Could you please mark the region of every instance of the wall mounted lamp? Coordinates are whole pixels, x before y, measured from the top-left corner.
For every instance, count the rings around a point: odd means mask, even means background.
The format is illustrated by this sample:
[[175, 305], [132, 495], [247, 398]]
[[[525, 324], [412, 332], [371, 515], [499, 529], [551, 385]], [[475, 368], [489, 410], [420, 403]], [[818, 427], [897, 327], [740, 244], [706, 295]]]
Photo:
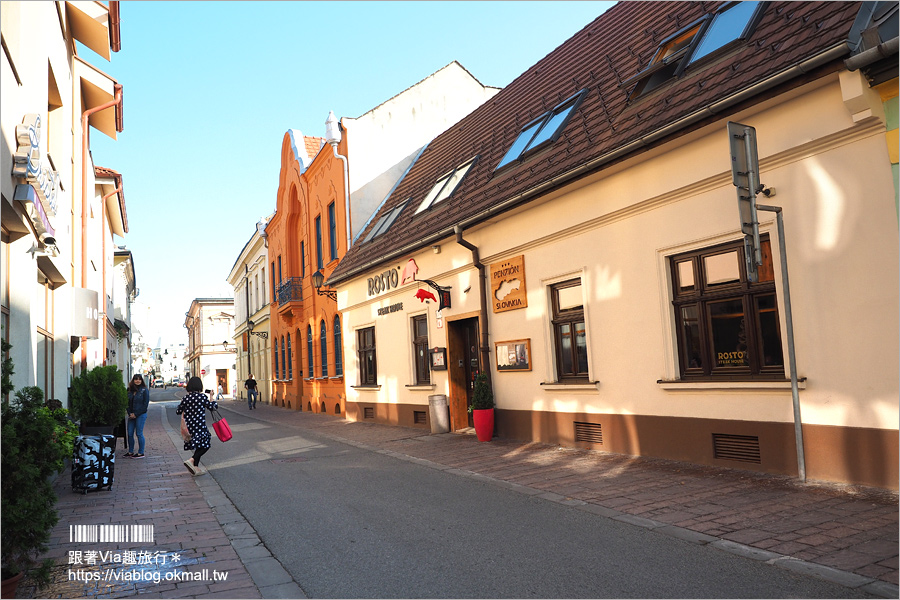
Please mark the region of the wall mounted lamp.
[[334, 301], [336, 301], [336, 291], [329, 289], [322, 289], [324, 281], [324, 275], [319, 268], [312, 276], [312, 282], [317, 294], [325, 296]]

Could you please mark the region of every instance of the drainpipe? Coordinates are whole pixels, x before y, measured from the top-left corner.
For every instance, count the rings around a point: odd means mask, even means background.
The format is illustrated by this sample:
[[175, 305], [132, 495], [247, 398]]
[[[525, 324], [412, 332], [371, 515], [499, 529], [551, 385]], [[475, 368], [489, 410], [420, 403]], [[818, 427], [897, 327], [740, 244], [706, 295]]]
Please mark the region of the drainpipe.
[[107, 351], [106, 342], [106, 331], [105, 326], [107, 314], [106, 293], [105, 295], [107, 278], [106, 269], [106, 229], [107, 215], [106, 200], [112, 196], [121, 192], [124, 186], [120, 183], [118, 187], [112, 192], [102, 197], [102, 201], [101, 212], [103, 217], [101, 225], [102, 243], [102, 261], [103, 265], [102, 274], [103, 279], [101, 284], [103, 306], [100, 312], [100, 320], [104, 325], [103, 329], [101, 353], [104, 366], [106, 363], [106, 355]]
[[345, 212], [347, 235], [347, 251], [349, 251], [352, 242], [351, 229], [351, 214], [349, 184], [349, 167], [347, 157], [339, 154], [338, 153], [337, 147], [341, 140], [341, 129], [340, 124], [333, 112], [331, 110], [326, 121], [326, 143], [330, 144], [333, 150], [334, 156], [343, 162], [343, 173], [345, 200]]
[[480, 320], [482, 321], [481, 332], [481, 346], [480, 351], [481, 355], [482, 371], [486, 376], [489, 388], [492, 389], [492, 382], [490, 357], [488, 323], [486, 278], [485, 267], [480, 260], [478, 248], [474, 245], [463, 239], [463, 233], [462, 229], [459, 225], [455, 225], [454, 230], [456, 237], [456, 242], [460, 245], [468, 249], [472, 252], [473, 264], [478, 271], [480, 296]]
[[[81, 121], [82, 131], [82, 202], [81, 213], [82, 229], [81, 260], [81, 287], [86, 290], [87, 266], [87, 239], [85, 235], [87, 228], [87, 208], [88, 204], [87, 187], [87, 181], [89, 145], [89, 128], [88, 121], [90, 116], [97, 112], [115, 106], [119, 108], [116, 112], [116, 128], [119, 132], [123, 131], [121, 110], [123, 89], [122, 85], [117, 83], [114, 87], [114, 100], [84, 111]], [[82, 370], [86, 370], [87, 360], [86, 337], [81, 337], [81, 354]], [[103, 336], [105, 340], [105, 327]]]
[[248, 342], [247, 347], [248, 353], [247, 357], [248, 365], [248, 373], [247, 371], [248, 378], [252, 371], [251, 357], [252, 353], [252, 337], [251, 333], [253, 324], [250, 318], [249, 287], [249, 267], [245, 263], [245, 296], [246, 310], [248, 329], [247, 334]]

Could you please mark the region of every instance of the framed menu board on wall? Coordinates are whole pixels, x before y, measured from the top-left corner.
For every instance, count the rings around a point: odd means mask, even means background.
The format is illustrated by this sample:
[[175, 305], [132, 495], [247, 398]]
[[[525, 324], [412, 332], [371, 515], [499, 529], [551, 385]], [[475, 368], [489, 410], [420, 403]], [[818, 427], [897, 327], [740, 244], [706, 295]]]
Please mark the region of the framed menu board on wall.
[[531, 362], [530, 339], [495, 342], [495, 353], [497, 364], [497, 370], [500, 372], [513, 371], [529, 371], [532, 369]]

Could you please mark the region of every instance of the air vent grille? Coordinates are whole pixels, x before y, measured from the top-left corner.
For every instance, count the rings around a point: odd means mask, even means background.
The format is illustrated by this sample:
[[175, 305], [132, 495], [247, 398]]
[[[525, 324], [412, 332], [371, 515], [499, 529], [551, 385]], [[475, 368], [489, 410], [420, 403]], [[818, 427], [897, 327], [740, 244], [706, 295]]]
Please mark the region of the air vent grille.
[[603, 440], [601, 424], [597, 423], [579, 422], [574, 422], [575, 430], [575, 442], [585, 442], [597, 444], [602, 444]]
[[723, 434], [717, 434], [713, 433], [713, 438], [714, 458], [718, 459], [753, 463], [761, 464], [761, 458], [759, 440], [758, 436], [750, 436]]
[[364, 410], [364, 419], [374, 419], [374, 408], [372, 407], [365, 407]]
[[425, 411], [414, 411], [413, 414], [414, 420], [414, 424], [426, 424], [426, 415]]

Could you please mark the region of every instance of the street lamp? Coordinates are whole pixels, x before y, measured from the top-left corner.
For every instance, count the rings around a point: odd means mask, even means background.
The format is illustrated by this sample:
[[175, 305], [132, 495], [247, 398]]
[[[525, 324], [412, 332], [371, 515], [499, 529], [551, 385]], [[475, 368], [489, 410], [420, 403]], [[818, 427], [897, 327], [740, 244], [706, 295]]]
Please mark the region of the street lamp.
[[319, 268], [312, 276], [312, 284], [318, 295], [323, 295], [336, 302], [336, 290], [322, 289], [324, 281], [324, 275]]

